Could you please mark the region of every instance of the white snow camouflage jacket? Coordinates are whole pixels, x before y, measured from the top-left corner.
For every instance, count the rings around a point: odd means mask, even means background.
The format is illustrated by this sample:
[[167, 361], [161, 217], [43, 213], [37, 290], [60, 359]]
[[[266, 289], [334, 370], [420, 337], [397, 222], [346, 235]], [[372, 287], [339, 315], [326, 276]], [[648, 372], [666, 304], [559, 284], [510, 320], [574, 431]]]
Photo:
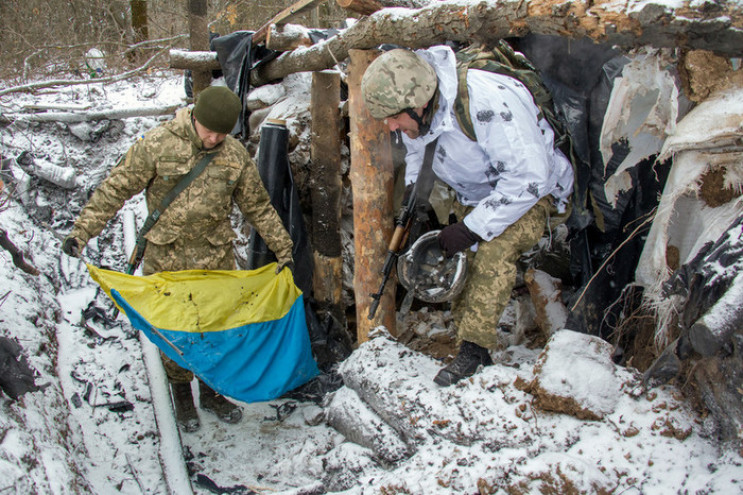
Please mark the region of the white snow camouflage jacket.
[[457, 95], [457, 76], [454, 52], [446, 45], [415, 51], [433, 66], [437, 74], [440, 92], [439, 107], [433, 117], [430, 132], [413, 140], [403, 134], [402, 138], [407, 149], [406, 162], [406, 183], [414, 183], [421, 167], [426, 144], [439, 137], [433, 162], [433, 170], [438, 178], [453, 188], [461, 204], [475, 207], [464, 219], [465, 226], [488, 242], [500, 234], [536, 204], [539, 199], [550, 194], [556, 199], [558, 212], [563, 212], [573, 189], [573, 171], [569, 160], [558, 150], [553, 148], [554, 133], [545, 119], [537, 120], [539, 110], [527, 88], [520, 82], [508, 76], [479, 70], [469, 70], [467, 77], [471, 110], [477, 141], [470, 140], [461, 130], [454, 112], [454, 102]]

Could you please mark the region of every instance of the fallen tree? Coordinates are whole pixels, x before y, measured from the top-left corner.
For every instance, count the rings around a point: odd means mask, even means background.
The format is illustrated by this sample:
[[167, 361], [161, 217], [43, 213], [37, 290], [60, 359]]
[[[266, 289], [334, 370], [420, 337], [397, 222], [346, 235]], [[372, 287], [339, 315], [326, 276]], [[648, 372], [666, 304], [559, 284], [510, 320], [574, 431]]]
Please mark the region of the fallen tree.
[[69, 112], [16, 113], [0, 114], [0, 123], [7, 123], [20, 121], [27, 122], [56, 122], [73, 123], [103, 120], [112, 120], [136, 117], [168, 115], [173, 114], [180, 105], [168, 105], [164, 106], [153, 106], [126, 108], [110, 109], [93, 111]]

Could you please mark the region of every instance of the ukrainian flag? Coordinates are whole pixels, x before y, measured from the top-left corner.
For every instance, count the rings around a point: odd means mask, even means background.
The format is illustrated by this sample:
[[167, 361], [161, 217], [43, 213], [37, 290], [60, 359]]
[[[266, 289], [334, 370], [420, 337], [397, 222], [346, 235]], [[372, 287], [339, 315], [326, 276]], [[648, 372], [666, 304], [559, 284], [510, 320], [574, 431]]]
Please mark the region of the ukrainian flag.
[[141, 331], [169, 357], [181, 366], [192, 371], [211, 387], [222, 394], [247, 403], [274, 399], [312, 379], [319, 371], [311, 353], [302, 293], [295, 284], [290, 269], [275, 275], [276, 263], [255, 270], [245, 271], [192, 270], [175, 272], [163, 272], [147, 276], [132, 276], [87, 265], [91, 276], [128, 317], [133, 327]]

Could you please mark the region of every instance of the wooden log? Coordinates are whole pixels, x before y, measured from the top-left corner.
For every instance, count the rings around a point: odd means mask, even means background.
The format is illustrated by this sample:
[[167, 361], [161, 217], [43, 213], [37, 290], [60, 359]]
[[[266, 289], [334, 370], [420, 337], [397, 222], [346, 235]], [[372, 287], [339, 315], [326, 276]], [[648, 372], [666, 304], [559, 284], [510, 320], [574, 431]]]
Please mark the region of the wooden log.
[[336, 0], [337, 4], [341, 7], [362, 15], [369, 15], [384, 7], [378, 0]]
[[377, 457], [390, 464], [398, 462], [411, 456], [415, 450], [414, 445], [408, 446], [394, 429], [382, 420], [374, 411], [370, 409], [351, 388], [343, 388], [335, 392], [327, 408], [327, 423], [345, 436], [348, 440], [372, 450]]
[[390, 7], [415, 8], [419, 8], [430, 2], [426, 0], [422, 1], [414, 0], [336, 0], [337, 4], [341, 7], [356, 13], [363, 15], [369, 15], [374, 12], [383, 8]]
[[355, 265], [354, 270], [354, 291], [356, 295], [357, 339], [359, 344], [368, 340], [370, 330], [380, 324], [385, 326], [391, 334], [396, 335], [395, 294], [395, 284], [390, 282], [380, 300], [379, 310], [371, 321], [367, 317], [372, 300], [370, 295], [377, 291], [382, 279], [380, 272], [386, 255], [387, 246], [393, 230], [393, 203], [392, 193], [394, 180], [389, 129], [385, 124], [371, 117], [361, 95], [361, 79], [366, 68], [379, 54], [375, 51], [351, 50], [348, 81], [349, 95], [351, 166], [350, 175], [353, 192]]
[[280, 25], [272, 24], [267, 34], [265, 44], [267, 49], [278, 51], [290, 51], [302, 46], [310, 46], [313, 44], [309, 34], [309, 30], [302, 26], [291, 24]]
[[208, 51], [191, 51], [176, 49], [169, 50], [170, 61], [169, 66], [174, 69], [187, 69], [203, 71], [220, 70], [221, 66], [218, 60], [216, 52]]
[[[209, 34], [207, 20], [207, 0], [188, 0], [188, 10], [190, 45], [191, 51], [204, 51], [209, 49]], [[193, 95], [196, 96], [201, 91], [209, 86], [211, 82], [211, 72], [199, 69], [192, 72], [193, 88]]]
[[342, 275], [341, 212], [342, 188], [341, 165], [341, 148], [342, 142], [340, 109], [340, 73], [333, 71], [313, 72], [311, 94], [311, 146], [310, 151], [312, 164], [311, 173], [312, 228], [315, 265], [313, 276], [313, 290], [315, 299], [323, 306], [329, 308], [332, 314], [340, 321], [344, 321], [345, 308], [342, 307]]
[[53, 122], [74, 123], [104, 120], [111, 120], [135, 117], [171, 115], [182, 105], [177, 105], [121, 108], [82, 112], [47, 112], [30, 114], [22, 113], [0, 114], [0, 123], [21, 122]]
[[284, 24], [288, 19], [305, 11], [315, 6], [323, 0], [300, 0], [284, 9], [259, 28], [253, 35], [252, 40], [254, 44], [262, 43], [266, 38], [271, 26], [275, 24]]
[[256, 87], [295, 72], [322, 70], [331, 67], [346, 58], [350, 49], [371, 49], [383, 43], [392, 43], [413, 48], [422, 48], [446, 41], [491, 43], [500, 38], [525, 36], [530, 33], [561, 36], [574, 39], [587, 38], [619, 47], [626, 50], [646, 45], [687, 49], [705, 49], [724, 56], [740, 57], [743, 38], [740, 19], [743, 19], [743, 5], [727, 4], [722, 11], [705, 11], [705, 6], [692, 7], [685, 5], [672, 6], [649, 2], [639, 9], [633, 4], [567, 2], [557, 5], [552, 0], [489, 0], [471, 4], [437, 2], [419, 9], [384, 9], [362, 19], [345, 31], [305, 49], [289, 52], [251, 72], [251, 84]]

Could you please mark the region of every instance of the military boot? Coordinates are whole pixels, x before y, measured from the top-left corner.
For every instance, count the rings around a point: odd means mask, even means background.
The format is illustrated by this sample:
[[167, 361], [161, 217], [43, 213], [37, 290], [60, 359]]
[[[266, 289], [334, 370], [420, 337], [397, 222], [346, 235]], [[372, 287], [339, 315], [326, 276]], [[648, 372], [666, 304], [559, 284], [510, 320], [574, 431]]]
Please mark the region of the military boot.
[[200, 402], [201, 408], [214, 414], [221, 420], [227, 423], [233, 424], [239, 422], [242, 417], [242, 409], [229, 401], [223, 396], [219, 394], [208, 386], [203, 381], [199, 380], [200, 392]]
[[467, 341], [462, 341], [459, 352], [455, 359], [438, 373], [434, 379], [434, 382], [441, 386], [449, 386], [456, 383], [464, 378], [470, 377], [482, 366], [492, 365], [493, 363], [488, 350], [474, 343]]
[[200, 427], [200, 421], [195, 407], [191, 390], [191, 384], [187, 382], [176, 382], [170, 384], [173, 401], [175, 410], [176, 420], [178, 424], [182, 428], [184, 432], [196, 432]]

